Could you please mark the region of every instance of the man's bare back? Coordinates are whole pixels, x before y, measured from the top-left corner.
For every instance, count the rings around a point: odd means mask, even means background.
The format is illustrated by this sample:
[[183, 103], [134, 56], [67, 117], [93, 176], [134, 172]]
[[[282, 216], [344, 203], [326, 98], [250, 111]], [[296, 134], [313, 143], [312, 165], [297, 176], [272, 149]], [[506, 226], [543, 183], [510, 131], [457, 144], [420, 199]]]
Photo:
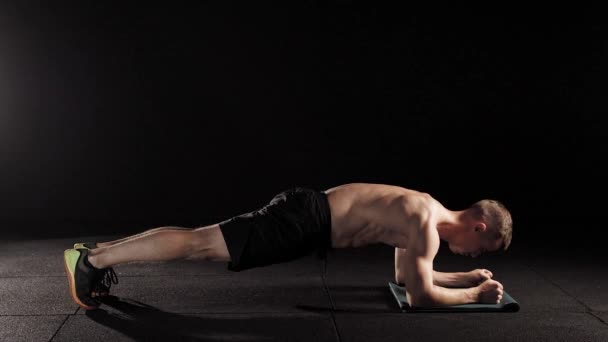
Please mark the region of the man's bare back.
[[429, 194], [393, 185], [364, 183], [350, 183], [324, 190], [328, 197], [332, 218], [332, 248], [359, 247], [372, 244], [383, 243], [395, 247], [406, 248], [412, 230], [419, 228], [419, 218], [421, 213], [426, 212], [441, 204], [432, 198]]

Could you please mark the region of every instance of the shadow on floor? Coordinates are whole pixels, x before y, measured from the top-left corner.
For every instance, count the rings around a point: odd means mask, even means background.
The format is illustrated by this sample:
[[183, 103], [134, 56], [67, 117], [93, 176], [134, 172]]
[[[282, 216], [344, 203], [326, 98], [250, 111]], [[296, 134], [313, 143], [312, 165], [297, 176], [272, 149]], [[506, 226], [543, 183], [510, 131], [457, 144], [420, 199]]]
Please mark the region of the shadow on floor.
[[108, 296], [100, 300], [105, 304], [115, 309], [118, 313], [102, 309], [86, 311], [86, 316], [100, 324], [139, 341], [216, 341], [220, 340], [239, 341], [274, 341], [275, 339], [270, 332], [263, 332], [263, 325], [259, 325], [258, 328], [251, 328], [252, 317], [236, 318], [232, 316], [227, 318], [209, 317], [202, 317], [166, 312], [138, 301], [114, 296]]

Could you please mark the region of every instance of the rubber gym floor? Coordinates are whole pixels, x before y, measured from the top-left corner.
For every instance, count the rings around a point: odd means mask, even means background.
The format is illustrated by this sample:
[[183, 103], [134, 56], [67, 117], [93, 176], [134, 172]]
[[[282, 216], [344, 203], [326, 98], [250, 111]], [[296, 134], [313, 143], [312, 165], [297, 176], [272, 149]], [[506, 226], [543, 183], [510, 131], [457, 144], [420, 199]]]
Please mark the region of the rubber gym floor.
[[325, 264], [312, 255], [295, 261], [238, 272], [227, 271], [225, 263], [182, 260], [164, 262], [120, 264], [114, 267], [120, 283], [112, 285], [111, 295], [97, 310], [87, 311], [79, 308], [70, 298], [62, 261], [63, 250], [78, 242], [111, 240], [122, 236], [105, 235], [50, 238], [0, 240], [0, 341], [336, 341], [579, 341], [608, 341], [608, 274], [596, 251], [552, 251], [547, 247], [543, 250], [515, 244], [504, 255], [482, 256], [474, 259], [451, 254], [443, 245], [434, 263], [435, 270], [453, 272], [487, 267], [521, 306], [519, 313], [401, 313], [386, 284], [394, 279], [394, 249], [383, 244], [353, 249], [341, 249], [330, 255]]

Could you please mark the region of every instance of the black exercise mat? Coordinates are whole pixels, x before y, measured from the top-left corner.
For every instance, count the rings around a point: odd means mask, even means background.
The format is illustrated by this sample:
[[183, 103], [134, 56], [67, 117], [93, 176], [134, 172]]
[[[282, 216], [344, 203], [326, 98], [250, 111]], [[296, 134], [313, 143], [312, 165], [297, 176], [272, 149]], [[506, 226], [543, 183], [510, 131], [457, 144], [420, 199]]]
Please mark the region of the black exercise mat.
[[474, 304], [467, 304], [448, 306], [426, 307], [413, 307], [408, 304], [406, 297], [405, 287], [397, 284], [393, 282], [389, 282], [389, 287], [393, 295], [397, 301], [402, 312], [412, 312], [410, 313], [419, 312], [518, 312], [520, 307], [519, 303], [512, 298], [506, 291], [503, 291], [503, 296], [501, 302], [498, 304], [482, 304], [478, 303]]

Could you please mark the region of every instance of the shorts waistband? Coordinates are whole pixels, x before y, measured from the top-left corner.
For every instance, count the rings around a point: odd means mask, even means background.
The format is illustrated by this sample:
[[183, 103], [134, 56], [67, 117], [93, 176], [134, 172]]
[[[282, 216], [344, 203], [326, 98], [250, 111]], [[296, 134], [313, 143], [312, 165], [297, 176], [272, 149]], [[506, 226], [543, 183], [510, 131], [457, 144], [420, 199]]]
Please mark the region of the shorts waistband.
[[324, 258], [327, 256], [327, 252], [332, 250], [331, 241], [331, 212], [327, 195], [324, 191], [316, 191], [317, 195], [315, 197], [317, 201], [316, 206], [318, 210], [319, 225], [321, 229], [326, 235], [324, 236], [322, 245], [318, 252], [317, 256], [320, 258]]

